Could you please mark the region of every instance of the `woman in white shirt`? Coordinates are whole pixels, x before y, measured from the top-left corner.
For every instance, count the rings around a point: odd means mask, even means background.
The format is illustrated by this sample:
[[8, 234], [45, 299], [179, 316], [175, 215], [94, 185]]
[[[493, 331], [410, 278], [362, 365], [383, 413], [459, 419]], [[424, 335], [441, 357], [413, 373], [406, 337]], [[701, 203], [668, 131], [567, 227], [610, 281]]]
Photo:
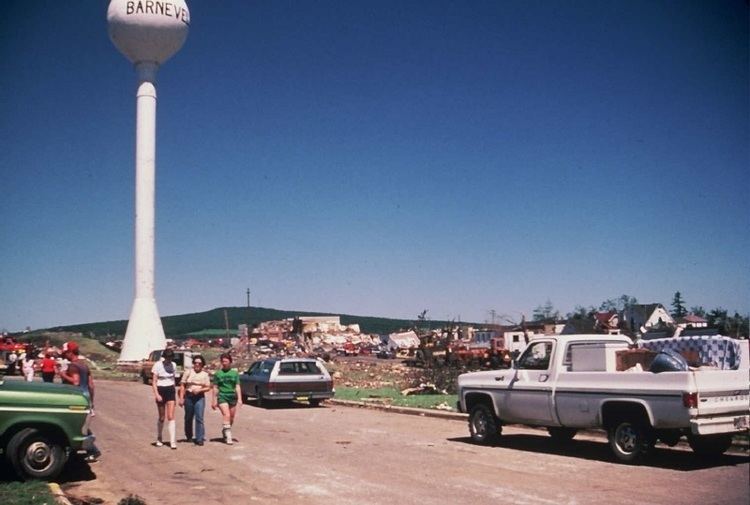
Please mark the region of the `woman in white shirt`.
[[175, 401], [176, 400], [175, 379], [175, 372], [176, 366], [173, 360], [175, 352], [171, 349], [165, 349], [162, 355], [162, 360], [156, 362], [152, 368], [152, 386], [158, 411], [157, 432], [157, 440], [153, 445], [160, 447], [164, 445], [162, 437], [165, 418], [166, 417], [168, 433], [170, 438], [170, 449], [176, 449]]

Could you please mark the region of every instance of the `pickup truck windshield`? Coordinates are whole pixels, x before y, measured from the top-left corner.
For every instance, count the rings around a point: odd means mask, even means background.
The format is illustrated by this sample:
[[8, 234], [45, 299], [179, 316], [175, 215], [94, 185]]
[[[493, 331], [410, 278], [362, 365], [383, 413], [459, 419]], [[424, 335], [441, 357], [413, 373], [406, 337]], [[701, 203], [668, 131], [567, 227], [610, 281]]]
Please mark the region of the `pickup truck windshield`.
[[529, 346], [518, 361], [516, 367], [517, 369], [534, 370], [547, 370], [549, 367], [552, 350], [552, 342], [537, 342], [529, 345]]

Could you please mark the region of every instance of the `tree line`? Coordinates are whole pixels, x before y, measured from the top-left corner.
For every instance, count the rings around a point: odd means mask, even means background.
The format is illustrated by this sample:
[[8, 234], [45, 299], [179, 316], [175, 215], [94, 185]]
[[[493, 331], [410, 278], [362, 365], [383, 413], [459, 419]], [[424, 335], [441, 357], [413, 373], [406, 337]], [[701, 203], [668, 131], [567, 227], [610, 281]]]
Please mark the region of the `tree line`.
[[[681, 293], [677, 290], [672, 299], [670, 315], [675, 318], [683, 317], [692, 314], [706, 319], [709, 328], [716, 328], [721, 335], [737, 337], [748, 337], [750, 332], [750, 318], [746, 315], [741, 315], [736, 311], [732, 314], [721, 306], [707, 311], [703, 306], [693, 306], [688, 309], [685, 301]], [[597, 306], [585, 306], [577, 305], [572, 312], [565, 314], [565, 319], [592, 319], [597, 312], [607, 312], [614, 311], [621, 313], [630, 307], [638, 304], [638, 300], [632, 296], [624, 294], [619, 297], [605, 300]], [[549, 298], [545, 303], [538, 306], [532, 311], [532, 320], [537, 322], [563, 319], [560, 311], [555, 309]]]

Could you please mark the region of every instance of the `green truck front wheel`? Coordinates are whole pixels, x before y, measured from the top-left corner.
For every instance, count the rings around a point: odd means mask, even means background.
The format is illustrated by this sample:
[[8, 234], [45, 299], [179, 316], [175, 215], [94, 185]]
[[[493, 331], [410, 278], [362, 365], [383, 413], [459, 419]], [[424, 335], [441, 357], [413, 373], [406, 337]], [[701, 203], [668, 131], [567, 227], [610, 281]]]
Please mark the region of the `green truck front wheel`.
[[36, 428], [25, 428], [14, 435], [10, 440], [6, 449], [6, 458], [20, 478], [25, 479], [52, 480], [62, 471], [67, 459], [64, 447], [48, 434]]

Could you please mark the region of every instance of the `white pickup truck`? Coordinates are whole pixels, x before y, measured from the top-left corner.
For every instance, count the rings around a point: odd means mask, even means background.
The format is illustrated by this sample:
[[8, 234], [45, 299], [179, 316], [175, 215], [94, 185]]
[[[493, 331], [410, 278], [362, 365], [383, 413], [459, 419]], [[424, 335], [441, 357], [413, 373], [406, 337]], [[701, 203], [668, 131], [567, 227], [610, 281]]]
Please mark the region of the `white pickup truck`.
[[520, 424], [545, 427], [555, 441], [571, 440], [579, 429], [603, 429], [607, 431], [610, 447], [620, 462], [635, 463], [646, 457], [658, 439], [672, 447], [685, 434], [695, 454], [720, 455], [731, 446], [733, 435], [747, 431], [750, 420], [750, 400], [747, 347], [736, 353], [737, 363], [732, 370], [704, 367], [694, 370], [654, 373], [639, 367], [626, 371], [616, 371], [617, 351], [627, 351], [633, 342], [627, 337], [619, 335], [558, 335], [534, 338], [510, 369], [465, 373], [458, 377], [459, 409], [469, 414], [469, 432], [474, 443], [487, 444], [498, 441], [504, 424]]

